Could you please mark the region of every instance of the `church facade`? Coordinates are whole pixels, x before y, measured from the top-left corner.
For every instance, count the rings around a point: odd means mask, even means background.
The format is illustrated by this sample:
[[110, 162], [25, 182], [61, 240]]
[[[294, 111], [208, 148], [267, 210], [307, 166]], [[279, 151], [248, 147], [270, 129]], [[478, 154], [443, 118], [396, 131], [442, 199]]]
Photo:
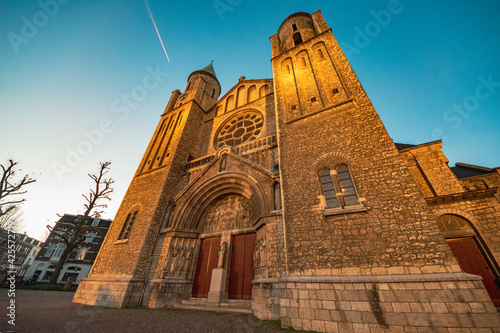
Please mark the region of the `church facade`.
[[273, 79], [248, 80], [243, 77], [223, 96], [212, 64], [189, 75], [185, 90], [173, 92], [106, 237], [89, 277], [82, 280], [73, 301], [86, 304], [117, 307], [144, 306], [153, 308], [179, 306], [190, 302], [217, 307], [234, 304], [246, 305], [257, 318], [280, 320], [283, 327], [318, 331], [347, 332], [367, 330], [434, 328], [463, 328], [466, 333], [477, 327], [494, 332], [500, 325], [500, 320], [494, 304], [500, 305], [497, 286], [500, 269], [500, 170], [461, 164], [453, 169], [448, 166], [439, 141], [416, 145], [394, 144], [321, 13], [310, 13], [297, 13], [288, 17], [271, 38]]

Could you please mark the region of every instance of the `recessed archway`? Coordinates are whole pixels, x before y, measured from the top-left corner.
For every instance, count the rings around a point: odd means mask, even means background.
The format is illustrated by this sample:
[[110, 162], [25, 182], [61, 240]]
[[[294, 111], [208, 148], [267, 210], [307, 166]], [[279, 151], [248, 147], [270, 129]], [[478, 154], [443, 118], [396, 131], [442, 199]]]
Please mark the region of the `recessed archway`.
[[187, 199], [180, 209], [177, 217], [174, 226], [185, 230], [190, 230], [200, 232], [202, 215], [205, 213], [209, 205], [226, 196], [231, 195], [239, 195], [245, 198], [250, 206], [252, 213], [252, 224], [256, 223], [263, 215], [264, 213], [269, 211], [268, 203], [265, 199], [264, 191], [255, 179], [243, 174], [235, 173], [225, 173], [215, 177], [203, 184], [193, 193]]
[[489, 251], [472, 223], [463, 217], [455, 214], [445, 214], [440, 216], [436, 219], [439, 227], [447, 241], [462, 270], [467, 273], [478, 275], [482, 276], [482, 281], [492, 300], [495, 305], [500, 305], [500, 290], [495, 282], [499, 277], [493, 257], [489, 255]]

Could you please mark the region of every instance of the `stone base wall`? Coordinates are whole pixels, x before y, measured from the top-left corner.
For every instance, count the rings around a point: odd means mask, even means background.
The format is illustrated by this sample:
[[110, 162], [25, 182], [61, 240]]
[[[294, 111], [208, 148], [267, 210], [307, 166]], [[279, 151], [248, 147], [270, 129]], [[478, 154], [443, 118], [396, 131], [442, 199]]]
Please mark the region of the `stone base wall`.
[[252, 310], [254, 315], [258, 318], [264, 320], [279, 320], [280, 316], [280, 310], [281, 290], [278, 278], [263, 278], [252, 281], [253, 286], [252, 291]]
[[123, 278], [86, 278], [81, 280], [80, 284], [73, 298], [73, 302], [96, 306], [113, 307], [119, 308], [126, 307], [138, 306], [141, 296], [143, 285], [143, 281], [137, 279]]
[[281, 324], [283, 328], [292, 327], [296, 329], [310, 330], [322, 332], [471, 332], [500, 332], [500, 318], [479, 277], [463, 273], [404, 275], [383, 276], [369, 276], [289, 277], [280, 279], [281, 297]]
[[187, 300], [191, 298], [191, 293], [193, 286], [193, 282], [188, 280], [177, 280], [157, 279], [153, 279], [150, 286], [151, 290], [148, 307], [153, 308], [163, 308], [172, 306], [172, 305], [181, 303], [183, 300]]

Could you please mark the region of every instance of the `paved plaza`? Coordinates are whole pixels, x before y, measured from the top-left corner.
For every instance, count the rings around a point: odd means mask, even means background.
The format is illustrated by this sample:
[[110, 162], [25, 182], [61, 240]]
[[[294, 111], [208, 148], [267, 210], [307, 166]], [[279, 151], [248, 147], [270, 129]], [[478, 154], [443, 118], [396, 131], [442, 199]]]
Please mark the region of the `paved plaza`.
[[[75, 333], [118, 332], [122, 333], [131, 332], [236, 332], [283, 332], [277, 322], [261, 321], [252, 316], [236, 314], [172, 309], [148, 309], [138, 308], [120, 309], [102, 308], [72, 303], [73, 292], [30, 290], [17, 290], [15, 300], [15, 327], [7, 323], [8, 318], [4, 313], [0, 320], [0, 333], [5, 333], [10, 331], [18, 333]], [[0, 305], [5, 313], [5, 302], [7, 289], [1, 289]]]

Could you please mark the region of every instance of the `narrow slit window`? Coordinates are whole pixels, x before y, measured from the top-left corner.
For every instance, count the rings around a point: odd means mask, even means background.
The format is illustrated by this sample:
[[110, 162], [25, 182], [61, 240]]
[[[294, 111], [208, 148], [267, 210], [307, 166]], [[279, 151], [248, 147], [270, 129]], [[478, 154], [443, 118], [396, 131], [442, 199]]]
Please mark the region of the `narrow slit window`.
[[127, 229], [128, 225], [129, 222], [132, 215], [130, 212], [127, 216], [127, 217], [120, 233], [118, 238], [119, 240], [123, 239], [124, 234], [126, 229]]
[[324, 55], [322, 50], [320, 49], [318, 49], [318, 51], [320, 59], [324, 59]]
[[350, 174], [347, 165], [341, 164], [336, 170], [346, 206], [355, 205], [359, 204], [358, 197]]
[[298, 32], [293, 35], [294, 45], [296, 46], [302, 43], [303, 41], [300, 33]]
[[214, 90], [213, 88], [211, 97], [214, 98], [216, 90], [215, 92], [215, 88]]
[[320, 179], [323, 192], [323, 194], [325, 198], [326, 207], [329, 208], [335, 208], [339, 207], [339, 203], [337, 197], [330, 171], [328, 168], [326, 168], [320, 171]]
[[129, 236], [134, 223], [138, 213], [137, 211], [132, 214], [133, 213], [129, 213], [123, 226], [118, 239], [121, 240], [129, 239], [128, 238]]
[[296, 24], [292, 24], [292, 27], [293, 31], [297, 31], [297, 25]]

